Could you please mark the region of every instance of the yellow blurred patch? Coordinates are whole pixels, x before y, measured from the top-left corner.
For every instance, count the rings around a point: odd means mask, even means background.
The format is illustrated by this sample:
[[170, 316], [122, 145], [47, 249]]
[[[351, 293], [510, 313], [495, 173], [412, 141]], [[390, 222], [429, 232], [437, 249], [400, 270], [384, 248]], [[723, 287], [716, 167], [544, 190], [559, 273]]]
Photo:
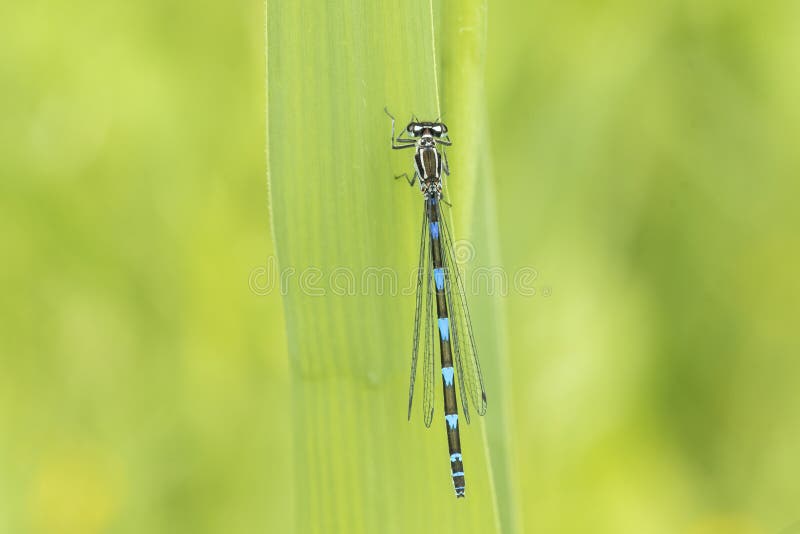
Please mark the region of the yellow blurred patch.
[[67, 453], [59, 453], [44, 459], [34, 481], [28, 503], [30, 521], [34, 532], [66, 534], [92, 534], [105, 531], [119, 508], [119, 486], [113, 475], [97, 456], [88, 454], [84, 449]]
[[706, 518], [695, 524], [688, 530], [688, 534], [766, 534], [766, 531], [761, 528], [748, 518], [744, 517], [730, 516], [712, 516]]

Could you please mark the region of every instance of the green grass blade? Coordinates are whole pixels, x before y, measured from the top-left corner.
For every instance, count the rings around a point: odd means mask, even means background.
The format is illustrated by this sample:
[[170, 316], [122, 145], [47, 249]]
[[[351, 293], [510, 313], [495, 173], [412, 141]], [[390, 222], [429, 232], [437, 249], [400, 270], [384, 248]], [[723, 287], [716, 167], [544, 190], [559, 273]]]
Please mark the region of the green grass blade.
[[[453, 211], [457, 236], [466, 246], [460, 248], [473, 258], [467, 268], [478, 266], [483, 269], [488, 265], [501, 266], [494, 201], [495, 193], [488, 148], [489, 140], [484, 81], [487, 32], [487, 0], [469, 0], [460, 3], [461, 10], [447, 11], [447, 20], [441, 20], [437, 40], [440, 51], [442, 101], [446, 105], [443, 114], [451, 131], [457, 132], [457, 148], [450, 159], [455, 172], [448, 185], [448, 193], [454, 200]], [[485, 449], [496, 510], [497, 530], [508, 533], [517, 531], [520, 523], [515, 502], [516, 489], [510, 475], [513, 456], [509, 448], [513, 443], [509, 436], [510, 393], [506, 376], [509, 365], [506, 348], [504, 304], [497, 292], [489, 292], [488, 281], [486, 287], [479, 287], [479, 293], [471, 296], [472, 316], [487, 382], [489, 405], [487, 417], [481, 420]], [[447, 9], [439, 3], [436, 12]]]
[[[267, 3], [269, 180], [273, 228], [284, 288], [284, 304], [293, 390], [296, 531], [301, 532], [492, 532], [497, 530], [497, 502], [486, 461], [481, 423], [465, 427], [462, 435], [468, 487], [465, 501], [453, 497], [441, 407], [437, 406], [438, 423], [425, 430], [417, 403], [410, 424], [405, 421], [406, 400], [414, 299], [408, 291], [415, 267], [421, 202], [420, 192], [391, 177], [410, 169], [410, 155], [389, 150], [389, 120], [381, 110], [386, 104], [401, 122], [414, 112], [421, 118], [437, 116], [439, 95], [434, 59], [434, 28], [446, 26], [428, 1], [372, 3], [346, 1], [335, 4], [304, 1]], [[470, 147], [466, 142], [451, 152], [457, 162]], [[448, 9], [447, 20], [455, 20], [462, 8], [455, 5]], [[465, 76], [463, 83], [477, 84]]]

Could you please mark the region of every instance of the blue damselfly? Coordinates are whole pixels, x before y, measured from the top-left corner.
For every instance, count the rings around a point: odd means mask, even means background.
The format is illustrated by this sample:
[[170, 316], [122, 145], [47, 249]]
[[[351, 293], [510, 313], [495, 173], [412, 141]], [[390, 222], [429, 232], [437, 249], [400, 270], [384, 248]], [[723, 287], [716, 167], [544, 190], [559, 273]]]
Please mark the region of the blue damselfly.
[[434, 412], [434, 393], [435, 375], [434, 366], [435, 338], [439, 340], [445, 421], [449, 448], [451, 472], [456, 497], [465, 497], [465, 481], [458, 422], [457, 384], [464, 419], [470, 423], [470, 406], [481, 416], [486, 412], [486, 395], [466, 299], [465, 286], [456, 264], [452, 237], [442, 206], [449, 203], [442, 196], [443, 178], [451, 173], [444, 147], [452, 145], [446, 125], [438, 121], [422, 122], [413, 118], [402, 132], [395, 138], [395, 118], [385, 109], [392, 121], [391, 149], [414, 149], [414, 170], [411, 179], [406, 172], [395, 178], [404, 177], [412, 187], [417, 180], [424, 200], [420, 243], [415, 316], [408, 407], [408, 419], [411, 415], [420, 343], [423, 351], [423, 414], [426, 427], [430, 427]]

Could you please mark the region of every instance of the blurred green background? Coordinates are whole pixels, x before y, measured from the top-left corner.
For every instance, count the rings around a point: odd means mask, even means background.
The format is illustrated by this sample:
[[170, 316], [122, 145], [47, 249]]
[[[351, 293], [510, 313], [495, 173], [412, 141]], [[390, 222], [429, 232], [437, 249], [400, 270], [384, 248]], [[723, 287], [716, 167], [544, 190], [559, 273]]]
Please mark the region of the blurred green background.
[[[534, 297], [511, 293], [502, 301], [506, 317], [511, 470], [521, 532], [661, 532], [771, 534], [794, 532], [800, 519], [800, 425], [800, 338], [796, 323], [800, 314], [798, 180], [800, 176], [800, 43], [798, 2], [533, 2], [489, 0], [485, 83], [500, 255], [509, 272], [529, 265], [538, 271]], [[260, 1], [202, 5], [174, 2], [32, 2], [6, 8], [0, 30], [0, 242], [3, 251], [0, 272], [0, 533], [287, 532], [292, 530], [293, 490], [289, 361], [280, 295], [259, 296], [249, 289], [250, 276], [273, 253], [265, 177], [264, 6]], [[438, 2], [442, 25], [447, 25], [449, 2]]]

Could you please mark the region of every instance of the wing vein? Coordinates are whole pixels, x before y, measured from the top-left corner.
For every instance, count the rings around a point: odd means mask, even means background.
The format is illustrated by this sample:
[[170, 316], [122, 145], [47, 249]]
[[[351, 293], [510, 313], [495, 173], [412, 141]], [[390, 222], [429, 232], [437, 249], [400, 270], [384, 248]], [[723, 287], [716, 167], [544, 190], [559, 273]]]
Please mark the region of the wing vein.
[[[487, 405], [484, 380], [478, 357], [477, 347], [474, 338], [472, 325], [466, 298], [466, 290], [456, 262], [451, 233], [445, 217], [441, 217], [447, 261], [450, 267], [448, 271], [451, 280], [455, 278], [456, 284], [453, 293], [457, 294], [455, 298], [451, 298], [453, 311], [452, 315], [457, 337], [454, 342], [458, 347], [455, 351], [458, 368], [463, 368], [466, 379], [466, 388], [473, 405], [480, 416], [485, 414]], [[462, 398], [462, 406], [466, 406], [466, 398]]]
[[422, 308], [423, 277], [426, 265], [426, 231], [428, 219], [428, 215], [427, 210], [423, 210], [418, 269], [417, 277], [416, 298], [415, 316], [413, 340], [410, 381], [408, 404], [408, 418], [410, 421], [412, 407], [415, 384], [418, 356], [420, 327]]

